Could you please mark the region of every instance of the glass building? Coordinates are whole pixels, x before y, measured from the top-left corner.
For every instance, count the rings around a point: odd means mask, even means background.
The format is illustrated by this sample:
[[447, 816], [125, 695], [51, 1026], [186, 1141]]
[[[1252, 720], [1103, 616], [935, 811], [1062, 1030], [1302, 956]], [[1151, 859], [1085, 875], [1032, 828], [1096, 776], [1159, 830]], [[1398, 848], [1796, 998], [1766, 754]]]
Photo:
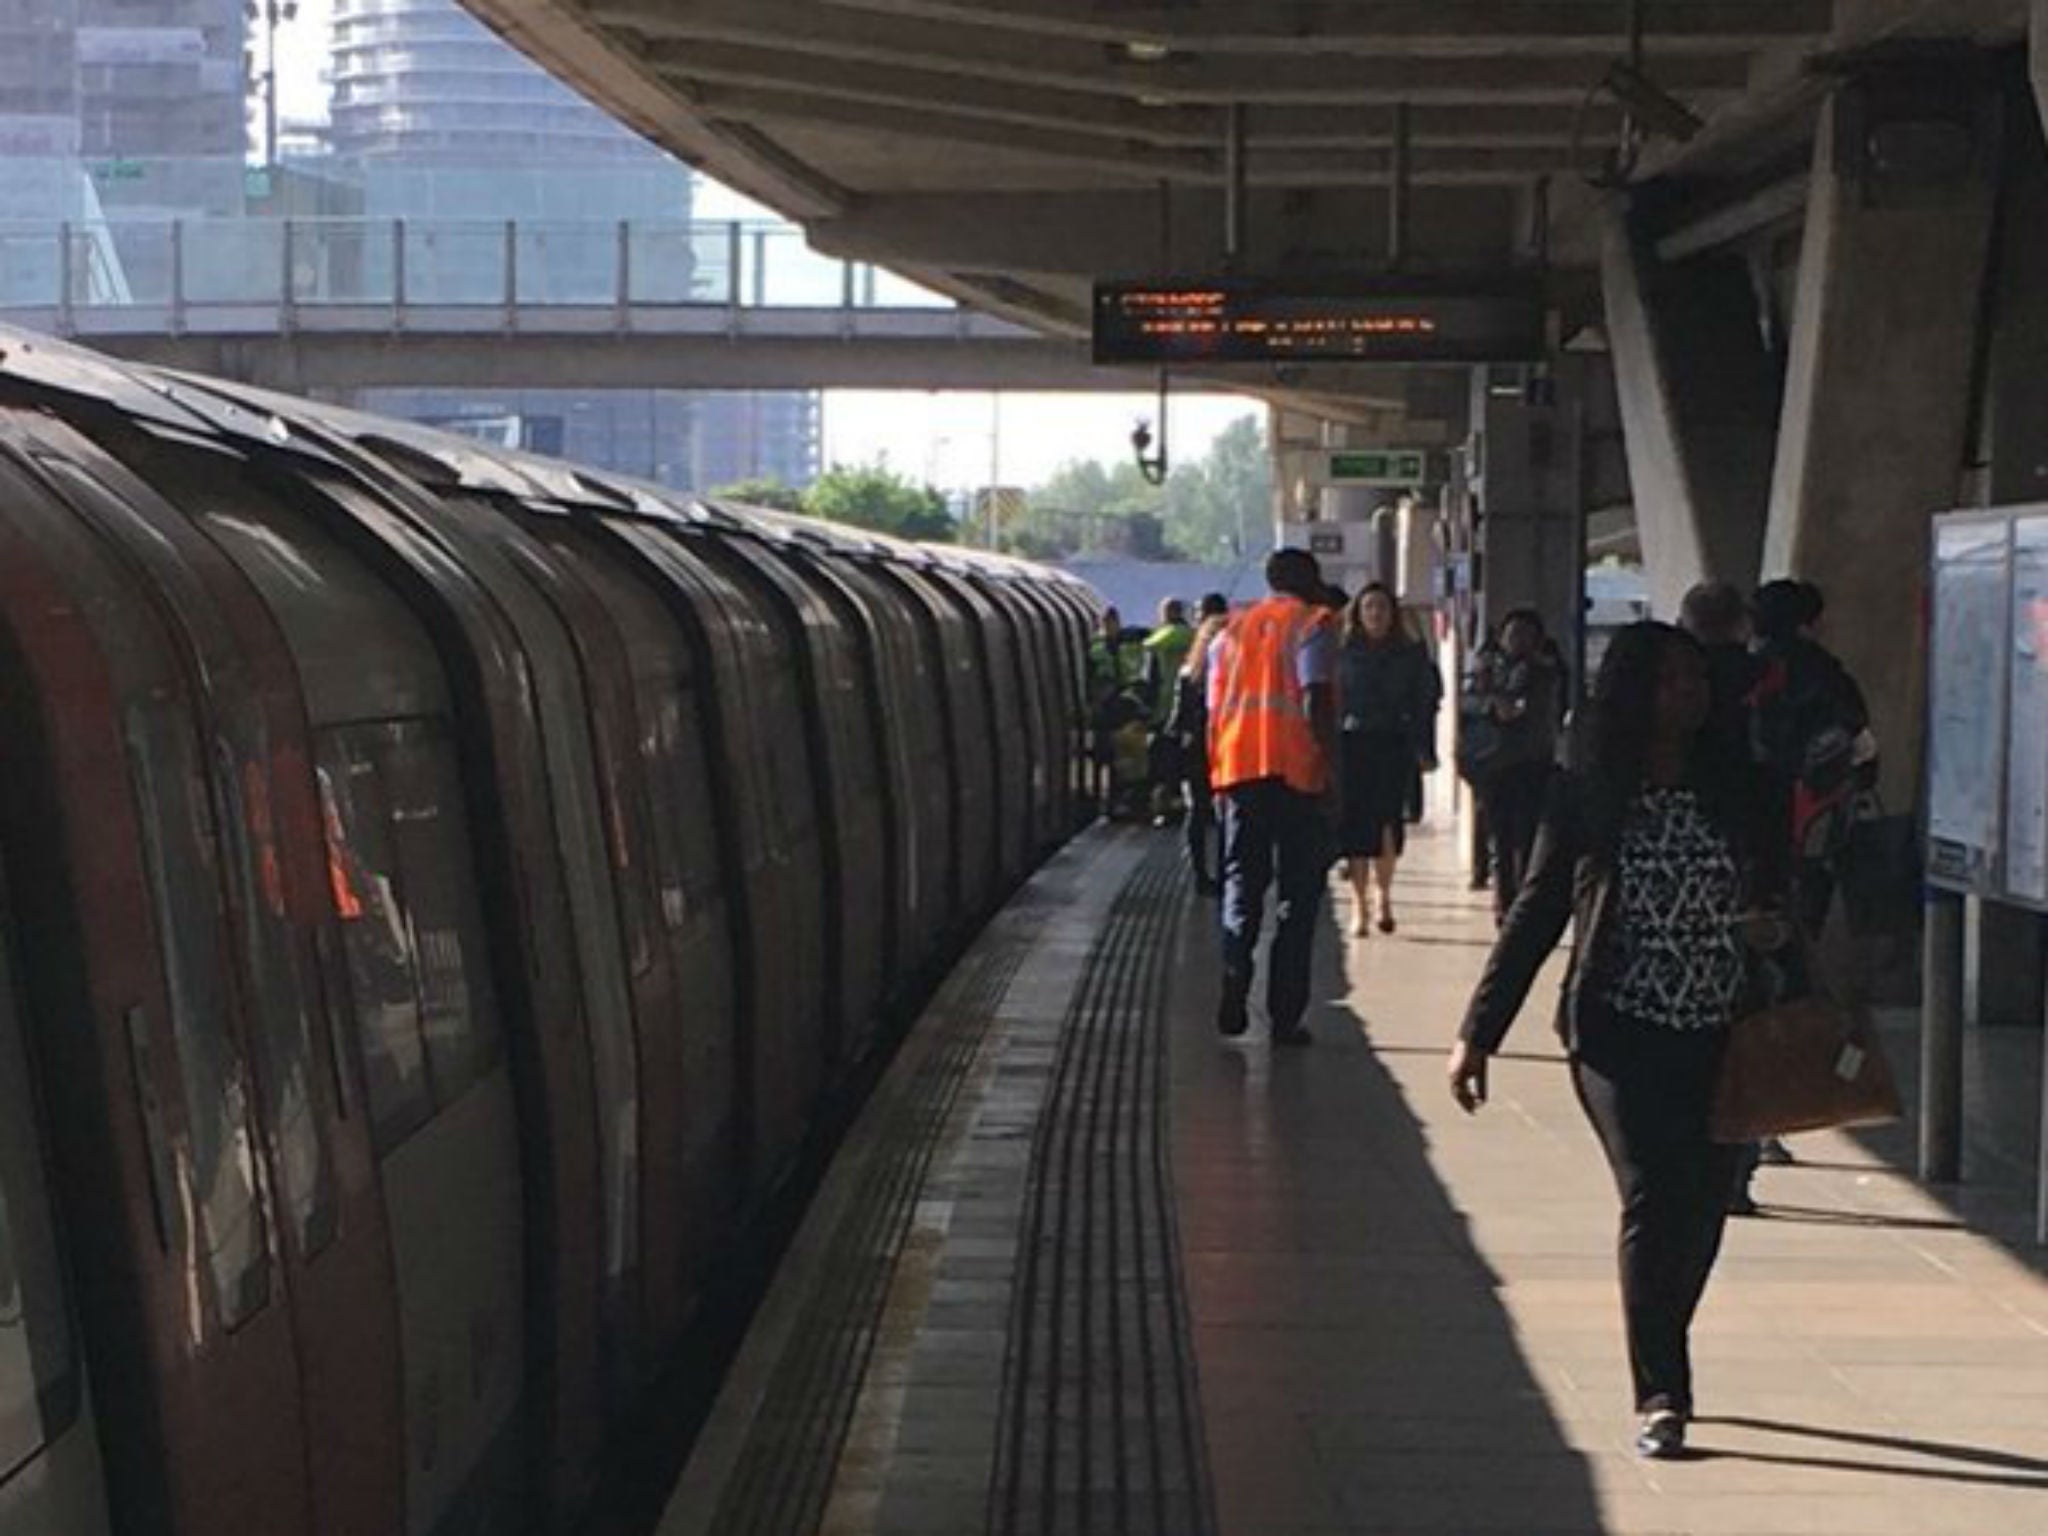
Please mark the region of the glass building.
[[[435, 231], [408, 259], [408, 293], [414, 300], [463, 302], [501, 283], [503, 221], [522, 225], [521, 282], [527, 292], [570, 299], [610, 291], [616, 275], [616, 223], [684, 225], [692, 213], [693, 173], [574, 94], [449, 0], [338, 0], [333, 19], [329, 148], [334, 166], [360, 185], [362, 213], [435, 222]], [[684, 487], [702, 489], [758, 476], [804, 485], [818, 473], [820, 408], [815, 393], [766, 395], [631, 391], [387, 389], [366, 393], [365, 406]], [[691, 244], [678, 228], [676, 239], [651, 241], [661, 267], [635, 259], [636, 280], [683, 299], [701, 287]]]
[[0, 0], [0, 226], [8, 229], [4, 281], [34, 293], [53, 291], [59, 259], [55, 239], [34, 235], [68, 222], [75, 227], [75, 290], [84, 298], [144, 290], [167, 279], [163, 242], [109, 227], [108, 219], [153, 220], [241, 214], [245, 155], [244, 0]]

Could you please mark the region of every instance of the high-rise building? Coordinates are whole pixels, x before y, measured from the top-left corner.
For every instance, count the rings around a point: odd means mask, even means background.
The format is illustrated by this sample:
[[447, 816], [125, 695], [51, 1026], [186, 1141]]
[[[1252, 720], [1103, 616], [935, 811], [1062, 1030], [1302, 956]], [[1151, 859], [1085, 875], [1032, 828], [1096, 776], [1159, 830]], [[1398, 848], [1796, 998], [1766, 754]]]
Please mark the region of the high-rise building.
[[244, 0], [6, 0], [0, 7], [0, 218], [12, 220], [92, 220], [105, 211], [170, 216], [231, 215], [241, 212], [245, 127]]
[[[608, 291], [617, 256], [611, 238], [577, 239], [571, 225], [596, 233], [621, 220], [686, 223], [692, 210], [693, 173], [593, 107], [506, 44], [451, 0], [338, 0], [333, 20], [331, 122], [327, 140], [335, 164], [360, 179], [365, 213], [418, 220], [520, 221], [559, 228], [538, 269], [522, 257], [522, 284], [574, 294]], [[368, 406], [567, 456], [685, 488], [703, 489], [757, 475], [807, 485], [819, 467], [816, 394], [753, 395], [628, 391], [406, 389], [372, 391]], [[502, 260], [498, 240], [486, 232], [467, 242], [454, 232], [408, 270], [409, 291], [420, 298], [488, 291]], [[688, 294], [694, 273], [670, 270], [659, 278], [665, 291]], [[670, 261], [689, 262], [687, 241], [664, 244]]]

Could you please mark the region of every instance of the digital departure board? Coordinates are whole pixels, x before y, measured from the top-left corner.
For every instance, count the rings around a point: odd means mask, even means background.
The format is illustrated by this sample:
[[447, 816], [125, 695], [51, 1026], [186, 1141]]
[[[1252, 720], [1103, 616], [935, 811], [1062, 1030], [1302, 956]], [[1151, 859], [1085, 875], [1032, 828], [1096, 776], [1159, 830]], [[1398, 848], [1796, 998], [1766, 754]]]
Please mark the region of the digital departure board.
[[1093, 358], [1100, 365], [1232, 363], [1466, 363], [1534, 361], [1545, 354], [1544, 308], [1538, 292], [1431, 292], [1393, 285], [1332, 291], [1247, 282], [1108, 282], [1095, 287]]

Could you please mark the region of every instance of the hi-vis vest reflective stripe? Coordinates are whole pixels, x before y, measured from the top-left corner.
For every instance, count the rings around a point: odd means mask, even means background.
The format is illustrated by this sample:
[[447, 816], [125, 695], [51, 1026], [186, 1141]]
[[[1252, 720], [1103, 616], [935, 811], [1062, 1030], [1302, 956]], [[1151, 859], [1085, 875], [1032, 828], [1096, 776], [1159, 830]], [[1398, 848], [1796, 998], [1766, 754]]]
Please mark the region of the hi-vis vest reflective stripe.
[[1312, 634], [1326, 622], [1324, 612], [1285, 596], [1269, 598], [1238, 616], [1230, 625], [1210, 717], [1211, 784], [1218, 790], [1266, 779], [1279, 779], [1298, 792], [1317, 795], [1326, 787], [1328, 768], [1313, 728], [1308, 695], [1299, 680], [1299, 653]]

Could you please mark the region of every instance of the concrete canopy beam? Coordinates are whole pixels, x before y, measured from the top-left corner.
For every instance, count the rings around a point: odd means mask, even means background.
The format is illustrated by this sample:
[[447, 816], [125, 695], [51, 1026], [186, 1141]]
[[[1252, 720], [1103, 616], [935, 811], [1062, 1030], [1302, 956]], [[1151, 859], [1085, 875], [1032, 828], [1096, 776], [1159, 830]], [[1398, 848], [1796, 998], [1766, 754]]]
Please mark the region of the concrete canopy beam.
[[[813, 245], [840, 258], [887, 263], [914, 255], [918, 263], [959, 273], [980, 271], [1070, 275], [1078, 279], [1156, 273], [1168, 266], [1188, 273], [1221, 269], [1224, 237], [1222, 194], [1206, 188], [1174, 195], [1164, 221], [1157, 188], [1128, 191], [911, 194], [870, 199], [838, 217], [813, 223]], [[1351, 269], [1378, 261], [1385, 248], [1386, 195], [1377, 189], [1299, 194], [1253, 192], [1248, 260], [1267, 271], [1293, 266]], [[1518, 253], [1517, 199], [1508, 188], [1418, 188], [1409, 211], [1411, 237], [1443, 269], [1494, 272], [1509, 266]]]
[[[866, 92], [808, 88], [700, 85], [695, 99], [717, 118], [826, 123], [855, 129], [936, 131], [950, 136], [954, 127], [978, 121], [997, 126], [1018, 123], [1051, 127], [1076, 138], [1092, 138], [1100, 155], [1103, 141], [1219, 153], [1227, 134], [1227, 111], [1211, 107], [1146, 108], [1109, 99], [1068, 95], [1049, 106], [1042, 93], [982, 95], [943, 104], [892, 100], [868, 107]], [[1570, 148], [1576, 137], [1610, 140], [1624, 121], [1619, 107], [1469, 106], [1412, 108], [1409, 117], [1410, 141], [1415, 148]], [[1394, 139], [1394, 113], [1389, 107], [1267, 108], [1248, 115], [1248, 148], [1254, 156], [1285, 152], [1390, 148]]]
[[1686, 589], [1702, 579], [1720, 579], [1753, 586], [1761, 561], [1782, 383], [1780, 362], [1764, 345], [1753, 287], [1739, 258], [1708, 256], [1669, 268], [1659, 263], [1634, 211], [1618, 203], [1609, 209], [1602, 264], [1604, 299], [1637, 524], [1656, 611], [1673, 616]]
[[1994, 207], [2003, 98], [1979, 76], [1928, 76], [1861, 80], [1840, 89], [1821, 118], [1800, 264], [1763, 573], [1814, 578], [1829, 592], [1829, 639], [1868, 692], [1884, 754], [1886, 795], [1897, 806], [1914, 804], [1922, 749], [1925, 655], [1920, 623], [1929, 518], [1957, 503], [1962, 476]]
[[[939, 102], [967, 97], [995, 83], [1169, 105], [1287, 105], [1516, 103], [1574, 105], [1584, 100], [1599, 68], [1584, 58], [1521, 57], [1509, 52], [1444, 60], [1383, 57], [1240, 58], [1197, 56], [1150, 66], [1119, 63], [1098, 48], [1082, 48], [1091, 59], [1046, 59], [1036, 49], [988, 49], [944, 57], [871, 45], [850, 59], [808, 55], [783, 44], [693, 41], [649, 44], [649, 58], [664, 72], [681, 78], [792, 86], [821, 80], [896, 98], [909, 95]], [[1679, 95], [1740, 92], [1748, 78], [1747, 56], [1731, 54], [1668, 60], [1657, 70], [1660, 86]]]
[[[1577, 52], [1614, 47], [1622, 28], [1616, 8], [1605, 0], [1554, 0], [1542, 5], [1486, 0], [1383, 0], [1306, 9], [1267, 5], [1201, 12], [1182, 6], [1136, 4], [1115, 9], [1046, 0], [826, 0], [826, 5], [868, 14], [1118, 42], [1167, 44], [1223, 52], [1400, 52], [1416, 56], [1452, 56], [1496, 47], [1508, 36], [1522, 53]], [[1661, 54], [1758, 44], [1790, 36], [1826, 33], [1832, 8], [1821, 0], [1693, 0], [1688, 5], [1651, 7], [1646, 16], [1646, 36]]]

